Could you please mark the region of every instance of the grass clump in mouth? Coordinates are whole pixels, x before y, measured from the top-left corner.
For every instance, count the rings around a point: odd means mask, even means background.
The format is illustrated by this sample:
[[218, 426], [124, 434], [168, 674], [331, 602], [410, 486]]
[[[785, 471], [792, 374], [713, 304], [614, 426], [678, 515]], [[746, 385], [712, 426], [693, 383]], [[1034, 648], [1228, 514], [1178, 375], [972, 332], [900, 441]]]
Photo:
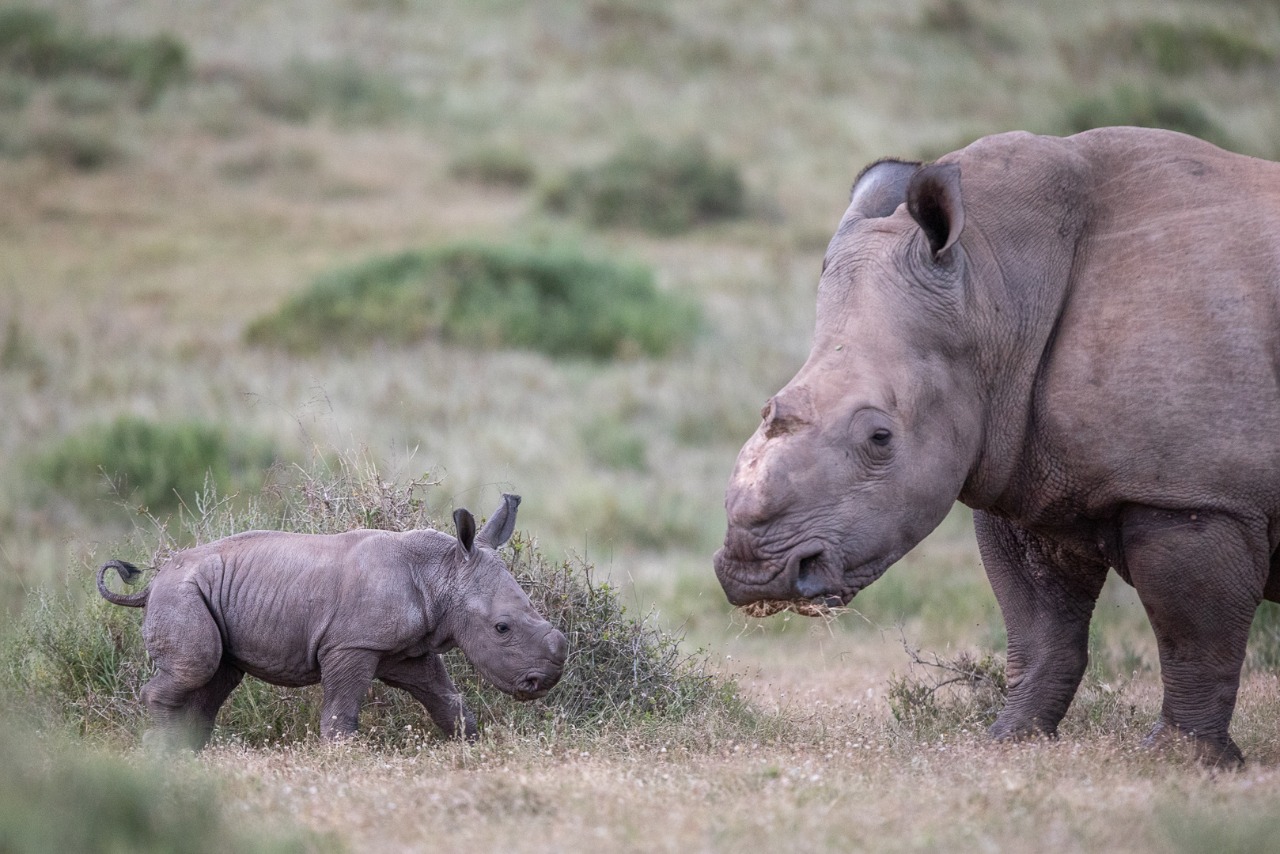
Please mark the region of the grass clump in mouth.
[[700, 326], [698, 310], [693, 302], [659, 291], [648, 268], [588, 258], [568, 249], [462, 244], [437, 249], [382, 256], [324, 275], [273, 313], [252, 323], [245, 334], [250, 343], [304, 352], [330, 348], [353, 350], [378, 342], [405, 344], [432, 337], [475, 347], [530, 349], [558, 357], [610, 358], [643, 355], [659, 357], [689, 344]]
[[[519, 737], [598, 733], [636, 726], [668, 727], [699, 719], [718, 731], [748, 729], [758, 721], [733, 680], [713, 672], [705, 655], [683, 650], [680, 636], [661, 628], [652, 617], [629, 614], [616, 588], [595, 578], [592, 566], [583, 561], [553, 561], [544, 556], [533, 539], [519, 531], [502, 554], [538, 611], [569, 638], [569, 654], [560, 683], [543, 699], [521, 704], [484, 682], [457, 651], [446, 656], [446, 664], [482, 727]], [[107, 604], [93, 589], [93, 567], [85, 566], [67, 589], [36, 591], [0, 648], [0, 690], [17, 700], [15, 707], [29, 709], [43, 725], [98, 740], [129, 743], [146, 724], [139, 691], [151, 674], [140, 633], [142, 611]], [[334, 533], [364, 527], [399, 530], [434, 527], [425, 494], [432, 481], [425, 477], [398, 483], [386, 480], [372, 464], [341, 458], [332, 466], [318, 465], [271, 489], [249, 504], [225, 502], [211, 492], [173, 522], [160, 522], [156, 532], [119, 551], [143, 565], [158, 565], [182, 542], [206, 542], [240, 530], [267, 528], [315, 533]], [[214, 738], [259, 747], [315, 739], [321, 695], [318, 686], [287, 690], [247, 677], [221, 710]], [[364, 739], [389, 749], [419, 749], [436, 734], [420, 705], [408, 695], [376, 683], [360, 720]]]

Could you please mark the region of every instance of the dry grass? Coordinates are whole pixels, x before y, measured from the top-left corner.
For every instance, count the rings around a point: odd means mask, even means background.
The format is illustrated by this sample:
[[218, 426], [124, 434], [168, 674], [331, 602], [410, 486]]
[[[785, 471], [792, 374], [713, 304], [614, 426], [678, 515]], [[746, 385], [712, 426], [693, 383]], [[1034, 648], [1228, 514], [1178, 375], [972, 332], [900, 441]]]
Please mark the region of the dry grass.
[[[1280, 31], [1274, 4], [1088, 0], [1076, 4], [967, 0], [741, 2], [431, 3], [355, 0], [175, 4], [156, 0], [39, 0], [77, 30], [138, 38], [168, 31], [186, 47], [193, 76], [147, 110], [88, 113], [100, 91], [22, 93], [22, 86], [0, 86], [0, 119], [58, 140], [77, 134], [113, 157], [90, 173], [70, 167], [55, 151], [0, 154], [0, 532], [0, 589], [10, 608], [24, 588], [97, 560], [129, 530], [31, 501], [17, 472], [40, 443], [127, 415], [163, 422], [216, 421], [304, 457], [366, 446], [393, 480], [433, 473], [432, 514], [443, 519], [454, 505], [492, 506], [503, 489], [524, 494], [520, 523], [553, 555], [579, 553], [634, 599], [742, 672], [760, 710], [792, 722], [756, 745], [696, 724], [684, 738], [643, 727], [571, 743], [497, 737], [474, 748], [442, 746], [411, 758], [359, 745], [248, 751], [224, 744], [200, 761], [223, 781], [235, 814], [330, 829], [357, 850], [467, 845], [527, 850], [714, 850], [756, 846], [867, 851], [1077, 849], [1250, 851], [1250, 839], [1275, 839], [1278, 687], [1266, 670], [1250, 672], [1235, 731], [1254, 763], [1241, 774], [1212, 777], [1192, 766], [1134, 752], [1159, 703], [1150, 630], [1130, 591], [1112, 584], [1101, 603], [1092, 678], [1058, 742], [997, 748], [952, 726], [927, 740], [892, 720], [887, 686], [910, 667], [897, 632], [945, 657], [1001, 651], [1004, 633], [961, 511], [831, 623], [786, 614], [748, 623], [724, 602], [708, 563], [723, 529], [723, 484], [762, 403], [806, 357], [820, 258], [858, 168], [878, 156], [936, 154], [996, 129], [1061, 130], [1074, 104], [1131, 86], [1197, 105], [1245, 151], [1275, 156], [1277, 63], [1260, 62], [1172, 77], [1097, 37], [1100, 32], [1222, 32], [1270, 46]], [[435, 342], [349, 355], [298, 356], [245, 349], [244, 328], [321, 274], [380, 255], [472, 240], [560, 245], [653, 267], [660, 288], [695, 296], [704, 306], [707, 334], [682, 358], [582, 366], [527, 353], [462, 349]], [[540, 182], [601, 161], [637, 135], [670, 144], [693, 136], [739, 168], [754, 208], [748, 218], [663, 238], [548, 219], [539, 207]], [[479, 183], [456, 166], [474, 151], [525, 152], [532, 183]]]

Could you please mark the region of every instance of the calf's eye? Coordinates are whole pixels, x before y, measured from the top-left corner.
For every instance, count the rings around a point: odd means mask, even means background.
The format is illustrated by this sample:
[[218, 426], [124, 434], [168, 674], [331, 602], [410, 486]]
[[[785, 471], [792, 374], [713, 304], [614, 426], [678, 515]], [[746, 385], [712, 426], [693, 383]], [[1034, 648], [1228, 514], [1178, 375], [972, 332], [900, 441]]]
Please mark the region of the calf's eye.
[[495, 630], [500, 634], [505, 634], [509, 632], [510, 628], [508, 624], [504, 622], [500, 622], [494, 625]]
[[877, 429], [871, 436], [871, 441], [875, 444], [882, 447], [889, 444], [891, 437], [890, 431], [883, 429]]

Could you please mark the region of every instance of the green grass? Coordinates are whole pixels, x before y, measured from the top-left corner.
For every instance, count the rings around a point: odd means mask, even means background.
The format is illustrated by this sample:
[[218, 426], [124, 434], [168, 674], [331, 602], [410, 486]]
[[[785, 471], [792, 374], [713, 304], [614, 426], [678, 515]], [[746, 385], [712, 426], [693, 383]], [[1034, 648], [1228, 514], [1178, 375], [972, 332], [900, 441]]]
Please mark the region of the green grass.
[[296, 58], [279, 70], [257, 71], [241, 75], [239, 81], [242, 96], [248, 105], [266, 115], [293, 123], [304, 123], [322, 116], [345, 125], [381, 124], [404, 116], [413, 106], [413, 99], [394, 77], [374, 71], [350, 59], [316, 63]]
[[1213, 24], [1176, 23], [1160, 20], [1145, 20], [1111, 31], [1103, 36], [1103, 41], [1116, 45], [1114, 50], [1122, 56], [1148, 64], [1162, 73], [1178, 77], [1183, 77], [1219, 68], [1238, 73], [1254, 66], [1262, 67], [1276, 64], [1276, 50], [1256, 41], [1253, 36]]
[[214, 783], [196, 768], [173, 769], [169, 763], [135, 762], [46, 739], [39, 740], [11, 721], [0, 734], [0, 835], [0, 850], [7, 852], [147, 852], [152, 853], [248, 851], [267, 852], [339, 851], [337, 842], [276, 827], [266, 833], [227, 816]]
[[1144, 88], [1121, 85], [1105, 94], [1081, 99], [1068, 109], [1065, 120], [1067, 132], [1074, 133], [1105, 126], [1122, 125], [1168, 129], [1196, 136], [1228, 149], [1237, 147], [1230, 134], [1197, 102], [1191, 99], [1165, 94], [1155, 86]]
[[249, 436], [237, 435], [222, 426], [200, 422], [168, 423], [123, 416], [108, 423], [91, 425], [51, 443], [46, 449], [31, 458], [29, 465], [36, 483], [89, 506], [111, 497], [152, 513], [171, 512], [201, 494], [208, 485], [223, 493], [260, 489], [268, 470], [279, 461], [279, 453], [270, 443]]
[[525, 348], [555, 356], [601, 359], [642, 355], [661, 356], [689, 345], [699, 326], [699, 312], [691, 302], [658, 290], [649, 269], [589, 258], [569, 249], [538, 249], [464, 243], [439, 249], [383, 256], [324, 275], [273, 313], [253, 322], [245, 333], [250, 344], [281, 346], [298, 353], [330, 348], [357, 350], [377, 342], [404, 344], [433, 337], [473, 348]]
[[164, 34], [142, 39], [89, 35], [61, 25], [53, 13], [28, 7], [16, 6], [0, 10], [0, 70], [47, 80], [83, 75], [121, 84], [138, 107], [152, 107], [167, 89], [189, 77], [190, 67], [186, 46], [172, 36]]
[[[486, 684], [458, 652], [446, 657], [450, 669], [482, 726], [522, 736], [597, 732], [640, 725], [677, 726], [686, 719], [712, 717], [726, 727], [750, 726], [756, 715], [731, 679], [711, 672], [706, 654], [685, 652], [679, 634], [660, 628], [651, 615], [633, 614], [622, 601], [620, 589], [596, 579], [593, 567], [583, 560], [554, 561], [545, 557], [529, 536], [517, 533], [503, 553], [514, 576], [526, 588], [536, 609], [567, 636], [571, 650], [559, 684], [544, 700], [519, 703]], [[150, 672], [140, 634], [142, 612], [105, 603], [93, 587], [94, 567], [86, 566], [79, 573], [81, 581], [61, 589], [43, 589], [30, 596], [0, 655], [0, 687], [47, 728], [113, 744], [126, 741], [145, 725], [145, 714], [137, 697]], [[156, 527], [159, 537], [126, 550], [150, 552], [150, 560], [128, 555], [141, 564], [160, 562], [184, 541], [204, 542], [233, 531], [255, 528], [334, 533], [367, 526], [395, 530], [432, 526], [425, 494], [427, 480], [389, 482], [367, 464], [343, 460], [300, 475], [245, 506], [222, 501], [211, 491], [194, 505], [199, 509]], [[303, 741], [316, 737], [320, 689], [281, 689], [249, 678], [222, 709], [218, 737], [257, 747]], [[423, 737], [437, 738], [421, 707], [406, 694], [379, 686], [361, 718], [367, 741], [392, 749], [420, 750]]]
[[600, 164], [575, 170], [546, 192], [544, 203], [552, 211], [577, 215], [593, 225], [603, 227], [633, 227], [660, 234], [675, 234], [702, 224], [741, 217], [746, 211], [746, 187], [735, 164], [715, 157], [703, 141], [692, 139], [670, 146], [648, 137], [633, 139]]

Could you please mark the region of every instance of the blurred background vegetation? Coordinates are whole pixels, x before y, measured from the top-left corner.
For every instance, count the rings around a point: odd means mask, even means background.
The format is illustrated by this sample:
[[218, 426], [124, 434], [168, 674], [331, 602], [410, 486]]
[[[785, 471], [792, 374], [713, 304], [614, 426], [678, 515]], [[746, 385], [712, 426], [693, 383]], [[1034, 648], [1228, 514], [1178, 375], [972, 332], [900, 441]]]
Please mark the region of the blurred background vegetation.
[[[81, 577], [123, 543], [159, 537], [167, 518], [199, 506], [207, 487], [244, 502], [298, 469], [345, 453], [367, 454], [390, 480], [429, 479], [425, 511], [444, 520], [453, 506], [492, 507], [501, 491], [522, 493], [521, 525], [549, 558], [587, 561], [629, 601], [708, 644], [742, 630], [715, 584], [709, 560], [723, 533], [723, 485], [762, 405], [807, 355], [820, 258], [859, 168], [882, 155], [932, 158], [986, 134], [1015, 128], [1060, 135], [1110, 123], [1172, 127], [1258, 157], [1280, 157], [1280, 7], [1273, 0], [1018, 2], [1011, 0], [721, 0], [697, 5], [660, 0], [199, 2], [51, 0], [0, 6], [0, 605], [16, 611], [28, 590]], [[859, 598], [838, 631], [869, 632], [901, 622], [925, 642], [947, 639], [1001, 652], [1004, 632], [976, 558], [965, 509], [959, 508], [932, 537]], [[1110, 584], [1099, 609], [1104, 667], [1155, 666], [1141, 610], [1124, 587]], [[1266, 606], [1255, 660], [1280, 662], [1280, 623]], [[781, 618], [763, 631], [804, 635]]]

